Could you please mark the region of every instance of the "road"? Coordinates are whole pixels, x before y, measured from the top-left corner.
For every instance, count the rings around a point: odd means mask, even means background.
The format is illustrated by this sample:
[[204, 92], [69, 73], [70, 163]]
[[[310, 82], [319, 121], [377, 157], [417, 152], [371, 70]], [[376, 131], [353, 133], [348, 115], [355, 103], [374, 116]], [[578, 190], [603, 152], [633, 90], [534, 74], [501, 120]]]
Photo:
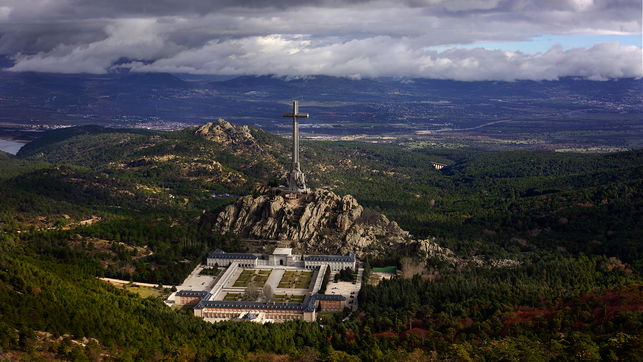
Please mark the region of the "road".
[[512, 120], [497, 120], [499, 121], [495, 121], [482, 124], [474, 127], [466, 128], [459, 128], [455, 129], [447, 128], [431, 131], [436, 133], [445, 132], [453, 132], [466, 131], [478, 129], [488, 126], [496, 124], [509, 122]]

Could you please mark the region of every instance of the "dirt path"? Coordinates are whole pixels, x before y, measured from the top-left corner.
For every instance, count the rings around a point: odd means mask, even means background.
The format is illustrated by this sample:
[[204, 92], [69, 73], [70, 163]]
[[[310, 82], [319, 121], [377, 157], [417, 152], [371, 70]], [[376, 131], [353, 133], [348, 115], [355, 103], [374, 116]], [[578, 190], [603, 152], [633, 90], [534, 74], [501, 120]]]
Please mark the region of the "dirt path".
[[[156, 287], [159, 285], [157, 284], [138, 282], [130, 282], [130, 281], [111, 278], [99, 277], [100, 280], [113, 284], [117, 284], [121, 285], [126, 284], [130, 284], [139, 286], [144, 287]], [[172, 285], [163, 285], [163, 288], [170, 288], [175, 287]]]

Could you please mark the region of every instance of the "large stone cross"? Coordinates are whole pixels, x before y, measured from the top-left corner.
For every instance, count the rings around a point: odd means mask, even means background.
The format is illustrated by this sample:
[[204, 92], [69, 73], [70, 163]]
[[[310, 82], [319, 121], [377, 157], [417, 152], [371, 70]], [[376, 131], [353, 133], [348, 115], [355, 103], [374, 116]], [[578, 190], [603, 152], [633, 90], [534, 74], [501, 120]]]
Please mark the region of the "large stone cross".
[[306, 192], [308, 189], [305, 182], [305, 177], [300, 168], [299, 157], [299, 137], [298, 118], [308, 118], [310, 114], [304, 113], [299, 113], [298, 106], [298, 101], [294, 100], [293, 103], [293, 112], [284, 114], [283, 117], [292, 118], [293, 122], [292, 149], [292, 158], [291, 169], [288, 178], [288, 190], [291, 192]]

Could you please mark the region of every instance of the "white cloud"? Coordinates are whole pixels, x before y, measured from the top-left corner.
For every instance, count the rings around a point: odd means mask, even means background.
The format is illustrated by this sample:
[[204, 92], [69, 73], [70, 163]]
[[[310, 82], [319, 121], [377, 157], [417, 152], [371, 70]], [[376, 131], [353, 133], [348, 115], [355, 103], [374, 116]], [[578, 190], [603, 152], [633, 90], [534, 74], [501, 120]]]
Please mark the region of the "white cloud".
[[10, 15], [13, 9], [11, 7], [5, 6], [0, 6], [0, 22], [9, 20]]
[[16, 62], [13, 71], [83, 72], [102, 73], [113, 69], [115, 61], [130, 59], [130, 64], [124, 65], [135, 71], [152, 71], [227, 74], [270, 74], [293, 75], [320, 74], [364, 77], [394, 75], [472, 80], [553, 79], [563, 76], [580, 76], [592, 79], [641, 76], [641, 48], [616, 44], [601, 44], [588, 49], [553, 49], [536, 55], [479, 49], [450, 49], [440, 52], [423, 50], [429, 47], [447, 44], [473, 44], [483, 42], [519, 41], [546, 34], [641, 34], [641, 2], [636, 0], [543, 0], [536, 2], [520, 0], [397, 0], [313, 1], [278, 0], [269, 2], [234, 0], [198, 0], [172, 1], [114, 0], [108, 3], [85, 0], [4, 0], [8, 5], [0, 7], [0, 52], [13, 56]]
[[588, 49], [583, 48], [564, 50], [560, 47], [555, 47], [544, 53], [528, 54], [478, 48], [472, 49], [452, 49], [441, 52], [421, 50], [413, 46], [411, 40], [386, 37], [378, 37], [321, 45], [309, 40], [289, 39], [276, 35], [270, 35], [214, 42], [197, 49], [187, 49], [171, 57], [158, 60], [149, 64], [135, 62], [124, 66], [139, 72], [167, 72], [209, 74], [272, 74], [290, 76], [317, 74], [358, 77], [395, 76], [422, 77], [471, 81], [480, 80], [556, 79], [567, 76], [575, 76], [599, 80], [623, 77], [643, 77], [641, 62], [641, 49], [635, 46], [623, 46], [618, 43], [602, 43]]
[[147, 59], [160, 57], [169, 54], [165, 42], [159, 29], [161, 28], [157, 21], [153, 19], [120, 19], [104, 27], [107, 38], [87, 44], [79, 45], [70, 45], [62, 44], [47, 53], [42, 52], [31, 56], [18, 55], [16, 64], [9, 70], [16, 71], [40, 71], [64, 73], [106, 73], [114, 62], [121, 58], [142, 58]]

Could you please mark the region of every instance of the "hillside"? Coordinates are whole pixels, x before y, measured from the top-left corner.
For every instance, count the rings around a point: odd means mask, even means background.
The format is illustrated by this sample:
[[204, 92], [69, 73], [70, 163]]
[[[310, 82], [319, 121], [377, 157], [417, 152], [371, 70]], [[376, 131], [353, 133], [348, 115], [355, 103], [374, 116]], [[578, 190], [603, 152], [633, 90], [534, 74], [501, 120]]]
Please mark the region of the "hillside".
[[[302, 166], [313, 188], [327, 188], [291, 202], [267, 191], [266, 185], [277, 186], [282, 179], [288, 155], [288, 141], [252, 127], [240, 127], [221, 121], [173, 132], [83, 127], [51, 131], [13, 156], [0, 153], [0, 315], [0, 359], [102, 359], [197, 359], [393, 360], [530, 358], [568, 360], [588, 355], [594, 359], [634, 359], [641, 354], [642, 279], [641, 244], [643, 205], [643, 151], [596, 155], [562, 154], [550, 152], [494, 152], [458, 151], [413, 145], [388, 145], [302, 141]], [[176, 285], [215, 247], [230, 251], [250, 251], [273, 244], [244, 237], [300, 237], [302, 250], [365, 251], [367, 275], [371, 266], [398, 265], [406, 276], [363, 288], [358, 313], [325, 316], [319, 325], [295, 322], [266, 326], [243, 323], [208, 324], [191, 316], [190, 310], [172, 311], [154, 297], [144, 299], [96, 280], [97, 275]], [[455, 257], [481, 262], [453, 265], [435, 255], [452, 249]], [[402, 230], [410, 230], [409, 238], [430, 239], [414, 247], [401, 247], [394, 240], [408, 237]], [[501, 265], [492, 261], [508, 257], [519, 262]], [[447, 167], [437, 172], [430, 162], [447, 163]], [[239, 216], [254, 207], [258, 213]], [[274, 207], [274, 218], [264, 218]], [[294, 217], [299, 224], [285, 226]], [[371, 237], [351, 239], [357, 233]]]
[[[326, 188], [339, 195], [351, 194], [365, 207], [382, 213], [418, 238], [436, 236], [440, 244], [467, 255], [526, 252], [542, 248], [566, 248], [573, 252], [602, 253], [633, 261], [641, 254], [635, 239], [640, 234], [643, 151], [598, 155], [565, 154], [546, 152], [470, 152], [428, 148], [401, 148], [395, 145], [382, 145], [303, 141], [302, 146], [302, 166], [312, 187]], [[128, 189], [131, 199], [146, 198], [149, 205], [209, 209], [226, 201], [218, 195], [242, 195], [251, 192], [255, 182], [276, 184], [283, 178], [288, 155], [288, 141], [255, 128], [235, 127], [222, 120], [197, 128], [173, 132], [145, 132], [84, 127], [50, 132], [40, 140], [24, 147], [18, 155], [19, 159], [72, 164], [89, 168], [84, 176], [65, 180], [64, 184], [77, 183], [91, 176], [103, 181], [85, 188], [97, 188], [108, 179], [120, 189]], [[433, 160], [450, 165], [440, 172], [429, 166]], [[121, 200], [124, 194], [114, 191], [108, 196]], [[38, 178], [42, 170], [28, 178]]]
[[[538, 356], [569, 360], [590, 350], [594, 357], [611, 356], [631, 360], [640, 355], [640, 345], [641, 287], [631, 276], [619, 269], [608, 270], [609, 260], [602, 258], [582, 258], [578, 260], [558, 257], [532, 258], [533, 265], [497, 272], [485, 269], [475, 269], [463, 274], [447, 274], [434, 283], [425, 283], [420, 278], [392, 280], [379, 287], [369, 287], [359, 296], [363, 306], [359, 318], [341, 322], [341, 316], [324, 318], [322, 324], [295, 322], [262, 326], [251, 323], [226, 322], [214, 325], [193, 317], [189, 311], [173, 311], [154, 298], [145, 299], [97, 280], [91, 274], [96, 270], [60, 255], [41, 255], [29, 237], [18, 239], [1, 235], [0, 263], [0, 357], [7, 359], [156, 359], [162, 357], [181, 360], [200, 360], [206, 358], [229, 361], [282, 358], [311, 360], [359, 358], [363, 360], [389, 360], [428, 359], [437, 354], [442, 358], [456, 358], [464, 351], [469, 355], [494, 359], [509, 355], [524, 358]], [[490, 303], [483, 309], [477, 308], [481, 303]], [[628, 286], [608, 287], [620, 283]]]

